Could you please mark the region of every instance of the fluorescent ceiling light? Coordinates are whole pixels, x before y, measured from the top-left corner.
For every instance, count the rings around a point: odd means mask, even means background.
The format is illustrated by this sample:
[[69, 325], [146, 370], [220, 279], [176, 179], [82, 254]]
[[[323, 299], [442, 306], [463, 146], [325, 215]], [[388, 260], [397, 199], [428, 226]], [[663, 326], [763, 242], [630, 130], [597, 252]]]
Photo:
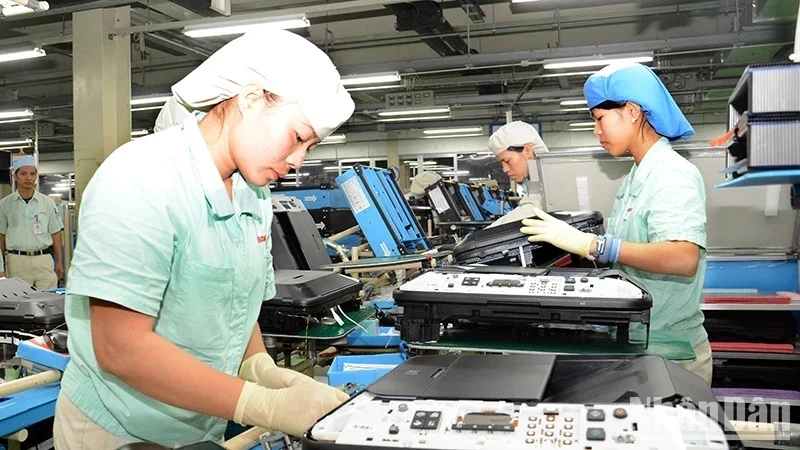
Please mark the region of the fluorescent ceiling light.
[[152, 110], [161, 109], [163, 108], [163, 105], [159, 105], [157, 106], [151, 106], [135, 108], [131, 108], [132, 113], [133, 112], [142, 111]]
[[342, 85], [347, 86], [383, 83], [392, 83], [402, 81], [399, 72], [395, 71], [393, 72], [388, 72], [357, 75], [352, 75], [342, 76]]
[[[403, 162], [411, 166], [417, 166], [418, 164], [418, 162], [417, 161], [407, 160]], [[423, 160], [422, 165], [427, 165], [429, 166], [438, 164], [434, 161], [424, 161]]]
[[449, 106], [441, 106], [439, 107], [419, 108], [400, 110], [387, 110], [379, 111], [378, 114], [380, 116], [398, 116], [421, 115], [428, 114], [447, 113], [451, 112]]
[[470, 170], [459, 170], [455, 172], [453, 171], [443, 171], [441, 175], [450, 176], [458, 174], [456, 175], [466, 175], [470, 174]]
[[0, 119], [26, 118], [29, 118], [33, 116], [33, 112], [28, 109], [23, 110], [0, 111]]
[[558, 110], [558, 112], [588, 112], [590, 108], [586, 107], [580, 107], [578, 108], [563, 108]]
[[42, 57], [46, 56], [46, 52], [42, 49], [38, 47], [34, 47], [36, 48], [18, 51], [11, 51], [0, 53], [0, 62], [4, 62], [11, 61], [27, 59]]
[[335, 144], [341, 144], [346, 143], [346, 135], [342, 134], [333, 134], [323, 139], [318, 145]]
[[483, 136], [483, 133], [471, 133], [467, 134], [460, 134], [438, 135], [434, 135], [424, 136], [422, 137], [428, 139], [435, 138], [455, 138], [466, 137]]
[[435, 116], [428, 116], [418, 117], [414, 116], [410, 117], [404, 117], [384, 119], [378, 119], [377, 122], [389, 122], [412, 121], [427, 120], [446, 119], [450, 119], [450, 115], [437, 115]]
[[482, 132], [482, 126], [472, 126], [470, 127], [462, 127], [440, 128], [424, 129], [423, 134], [433, 135], [440, 134], [468, 133]]
[[540, 0], [511, 0], [511, 3], [525, 3], [538, 1]]
[[614, 63], [627, 62], [636, 62], [640, 63], [653, 62], [653, 52], [647, 52], [645, 53], [610, 55], [599, 55], [587, 57], [567, 58], [562, 59], [544, 60], [543, 63], [544, 69], [562, 69], [582, 67], [603, 66]]
[[25, 139], [23, 140], [1, 141], [0, 142], [0, 146], [9, 146], [22, 145], [31, 144], [33, 140], [29, 139]]
[[595, 123], [594, 121], [590, 121], [588, 122], [575, 122], [569, 123], [570, 128], [571, 127], [594, 127]]
[[140, 105], [149, 104], [164, 103], [170, 99], [172, 95], [159, 95], [156, 96], [132, 98], [130, 102], [131, 105]]
[[145, 129], [141, 129], [143, 130], [136, 130], [131, 132], [131, 136], [144, 136], [150, 133], [149, 132], [149, 131]]
[[574, 100], [564, 100], [560, 102], [561, 107], [562, 106], [570, 106], [585, 105], [587, 104], [587, 100], [583, 99], [576, 99]]
[[590, 131], [594, 131], [594, 128], [572, 128], [574, 129], [570, 129], [567, 131], [573, 132]]
[[185, 35], [193, 38], [228, 35], [241, 34], [251, 31], [262, 29], [287, 29], [306, 28], [310, 26], [310, 23], [305, 15], [296, 15], [261, 19], [231, 20], [220, 23], [192, 25], [185, 27], [182, 32]]
[[13, 123], [18, 122], [22, 122], [32, 120], [32, 118], [17, 118], [19, 119], [0, 120], [0, 124]]
[[365, 91], [381, 90], [392, 89], [404, 89], [406, 84], [394, 84], [392, 85], [366, 86], [362, 87], [351, 87], [346, 89], [348, 92]]

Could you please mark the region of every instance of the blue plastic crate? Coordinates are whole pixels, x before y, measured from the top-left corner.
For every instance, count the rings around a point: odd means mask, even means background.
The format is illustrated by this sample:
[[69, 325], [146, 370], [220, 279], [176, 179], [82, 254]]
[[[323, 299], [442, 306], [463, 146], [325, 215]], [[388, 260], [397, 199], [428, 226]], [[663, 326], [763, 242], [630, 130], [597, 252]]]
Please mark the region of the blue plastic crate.
[[364, 332], [361, 328], [357, 328], [347, 336], [347, 342], [348, 346], [361, 347], [372, 347], [395, 348], [399, 345], [401, 340], [399, 334], [388, 335], [395, 327], [378, 327], [377, 333], [375, 328], [378, 321], [373, 319], [373, 320], [362, 322], [362, 324], [369, 332]]
[[[328, 384], [335, 387], [345, 385], [349, 383], [358, 386], [359, 391], [363, 389], [374, 382], [404, 361], [404, 356], [400, 353], [393, 353], [389, 354], [369, 355], [344, 355], [335, 357], [328, 372]], [[356, 370], [344, 371], [345, 363], [360, 364], [376, 364], [385, 365], [385, 367], [363, 370]]]

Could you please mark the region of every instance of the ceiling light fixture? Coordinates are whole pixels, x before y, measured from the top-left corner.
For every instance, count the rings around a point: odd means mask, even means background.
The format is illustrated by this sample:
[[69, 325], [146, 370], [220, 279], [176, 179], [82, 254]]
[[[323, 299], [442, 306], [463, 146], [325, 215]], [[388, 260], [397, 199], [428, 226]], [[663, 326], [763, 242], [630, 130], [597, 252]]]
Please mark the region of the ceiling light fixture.
[[26, 118], [30, 118], [34, 115], [32, 111], [28, 109], [20, 110], [0, 111], [0, 119], [5, 119]]
[[421, 115], [427, 114], [450, 113], [450, 106], [438, 106], [440, 107], [418, 108], [411, 109], [393, 110], [383, 110], [378, 112], [378, 116], [398, 116]]
[[346, 135], [342, 134], [333, 134], [323, 139], [318, 145], [337, 144], [342, 144], [346, 143]]
[[133, 112], [141, 111], [154, 110], [159, 110], [163, 108], [163, 105], [159, 105], [155, 106], [150, 106], [135, 108], [131, 108], [132, 113]]
[[444, 134], [467, 133], [473, 133], [482, 132], [482, 126], [472, 126], [470, 127], [462, 127], [440, 128], [432, 128], [423, 130], [423, 134], [431, 135]]
[[538, 1], [540, 0], [511, 0], [511, 3], [526, 3]]
[[18, 146], [23, 145], [32, 144], [32, 140], [30, 139], [23, 139], [23, 140], [1, 141], [0, 142], [0, 147], [5, 146]]
[[424, 136], [422, 137], [426, 139], [439, 138], [455, 138], [468, 137], [483, 136], [483, 133], [471, 133], [467, 134], [461, 134], [439, 135], [432, 135]]
[[558, 110], [558, 112], [588, 112], [590, 108], [586, 107], [579, 107], [577, 108], [563, 108]]
[[587, 122], [575, 122], [569, 123], [570, 128], [571, 127], [594, 127], [595, 123], [594, 121], [589, 121]]
[[574, 132], [588, 131], [593, 132], [594, 130], [594, 128], [572, 128], [574, 129], [570, 129], [567, 131]]
[[390, 122], [413, 121], [429, 120], [446, 119], [450, 119], [450, 115], [437, 115], [435, 116], [427, 116], [419, 117], [415, 116], [409, 117], [402, 117], [383, 119], [377, 119], [377, 122]]
[[46, 52], [39, 47], [36, 47], [32, 49], [18, 50], [11, 50], [6, 52], [0, 53], [0, 62], [5, 62], [42, 57], [46, 56]]
[[401, 81], [401, 77], [398, 71], [391, 72], [387, 72], [366, 74], [358, 74], [342, 76], [341, 81], [344, 86], [362, 85], [369, 84], [388, 83], [392, 83]]
[[311, 25], [305, 14], [300, 15], [276, 17], [263, 19], [230, 20], [221, 22], [206, 24], [190, 25], [181, 30], [184, 35], [194, 38], [242, 34], [251, 31], [261, 29], [289, 29], [306, 28]]
[[564, 69], [582, 67], [604, 66], [614, 63], [628, 62], [635, 63], [644, 63], [653, 61], [653, 52], [646, 52], [642, 53], [609, 55], [598, 55], [586, 57], [566, 58], [560, 59], [544, 60], [543, 65], [544, 69]]
[[171, 95], [158, 94], [160, 95], [154, 96], [142, 97], [132, 98], [130, 102], [131, 105], [140, 105], [149, 104], [164, 103], [170, 99]]
[[564, 100], [560, 102], [561, 107], [562, 106], [570, 106], [585, 105], [587, 104], [587, 100], [583, 99], [575, 99], [573, 100]]
[[374, 86], [352, 87], [345, 89], [349, 92], [366, 91], [380, 90], [393, 89], [403, 89], [406, 87], [404, 83], [403, 84], [385, 85]]
[[138, 136], [144, 136], [149, 134], [149, 132], [147, 129], [144, 129], [140, 130], [136, 130], [131, 132], [131, 136], [133, 137]]
[[22, 122], [32, 120], [32, 118], [17, 118], [19, 119], [0, 120], [0, 124], [13, 123], [18, 122]]

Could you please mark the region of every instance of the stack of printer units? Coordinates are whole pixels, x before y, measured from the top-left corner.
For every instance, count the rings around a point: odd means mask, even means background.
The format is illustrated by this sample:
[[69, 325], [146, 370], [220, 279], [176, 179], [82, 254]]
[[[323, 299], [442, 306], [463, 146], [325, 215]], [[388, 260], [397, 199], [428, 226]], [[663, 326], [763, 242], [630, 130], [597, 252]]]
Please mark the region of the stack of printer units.
[[749, 66], [742, 76], [729, 99], [729, 133], [733, 139], [728, 148], [726, 166], [729, 177], [736, 178], [748, 172], [772, 170], [800, 169], [800, 153], [796, 150], [800, 139], [800, 64], [766, 64]]

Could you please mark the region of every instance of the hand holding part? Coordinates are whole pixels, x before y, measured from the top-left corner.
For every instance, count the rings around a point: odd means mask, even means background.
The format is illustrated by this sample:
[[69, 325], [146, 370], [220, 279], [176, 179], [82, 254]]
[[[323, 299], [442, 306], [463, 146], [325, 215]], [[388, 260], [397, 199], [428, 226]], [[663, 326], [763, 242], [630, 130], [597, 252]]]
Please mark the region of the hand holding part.
[[579, 230], [561, 220], [557, 219], [538, 208], [534, 208], [536, 218], [523, 219], [520, 231], [531, 236], [527, 239], [531, 242], [547, 242], [559, 248], [583, 257], [588, 257], [591, 245], [596, 236], [591, 233], [586, 233]]
[[269, 389], [251, 382], [245, 382], [238, 401], [234, 415], [234, 419], [237, 423], [262, 427], [283, 432], [290, 435], [300, 436], [322, 417], [348, 399], [348, 395], [339, 390], [319, 382], [304, 384], [281, 389]]
[[278, 389], [301, 384], [317, 383], [314, 379], [299, 372], [286, 368], [278, 367], [270, 356], [266, 353], [261, 352], [253, 355], [246, 359], [241, 365], [238, 374], [239, 378], [256, 383], [264, 387], [272, 389]]

